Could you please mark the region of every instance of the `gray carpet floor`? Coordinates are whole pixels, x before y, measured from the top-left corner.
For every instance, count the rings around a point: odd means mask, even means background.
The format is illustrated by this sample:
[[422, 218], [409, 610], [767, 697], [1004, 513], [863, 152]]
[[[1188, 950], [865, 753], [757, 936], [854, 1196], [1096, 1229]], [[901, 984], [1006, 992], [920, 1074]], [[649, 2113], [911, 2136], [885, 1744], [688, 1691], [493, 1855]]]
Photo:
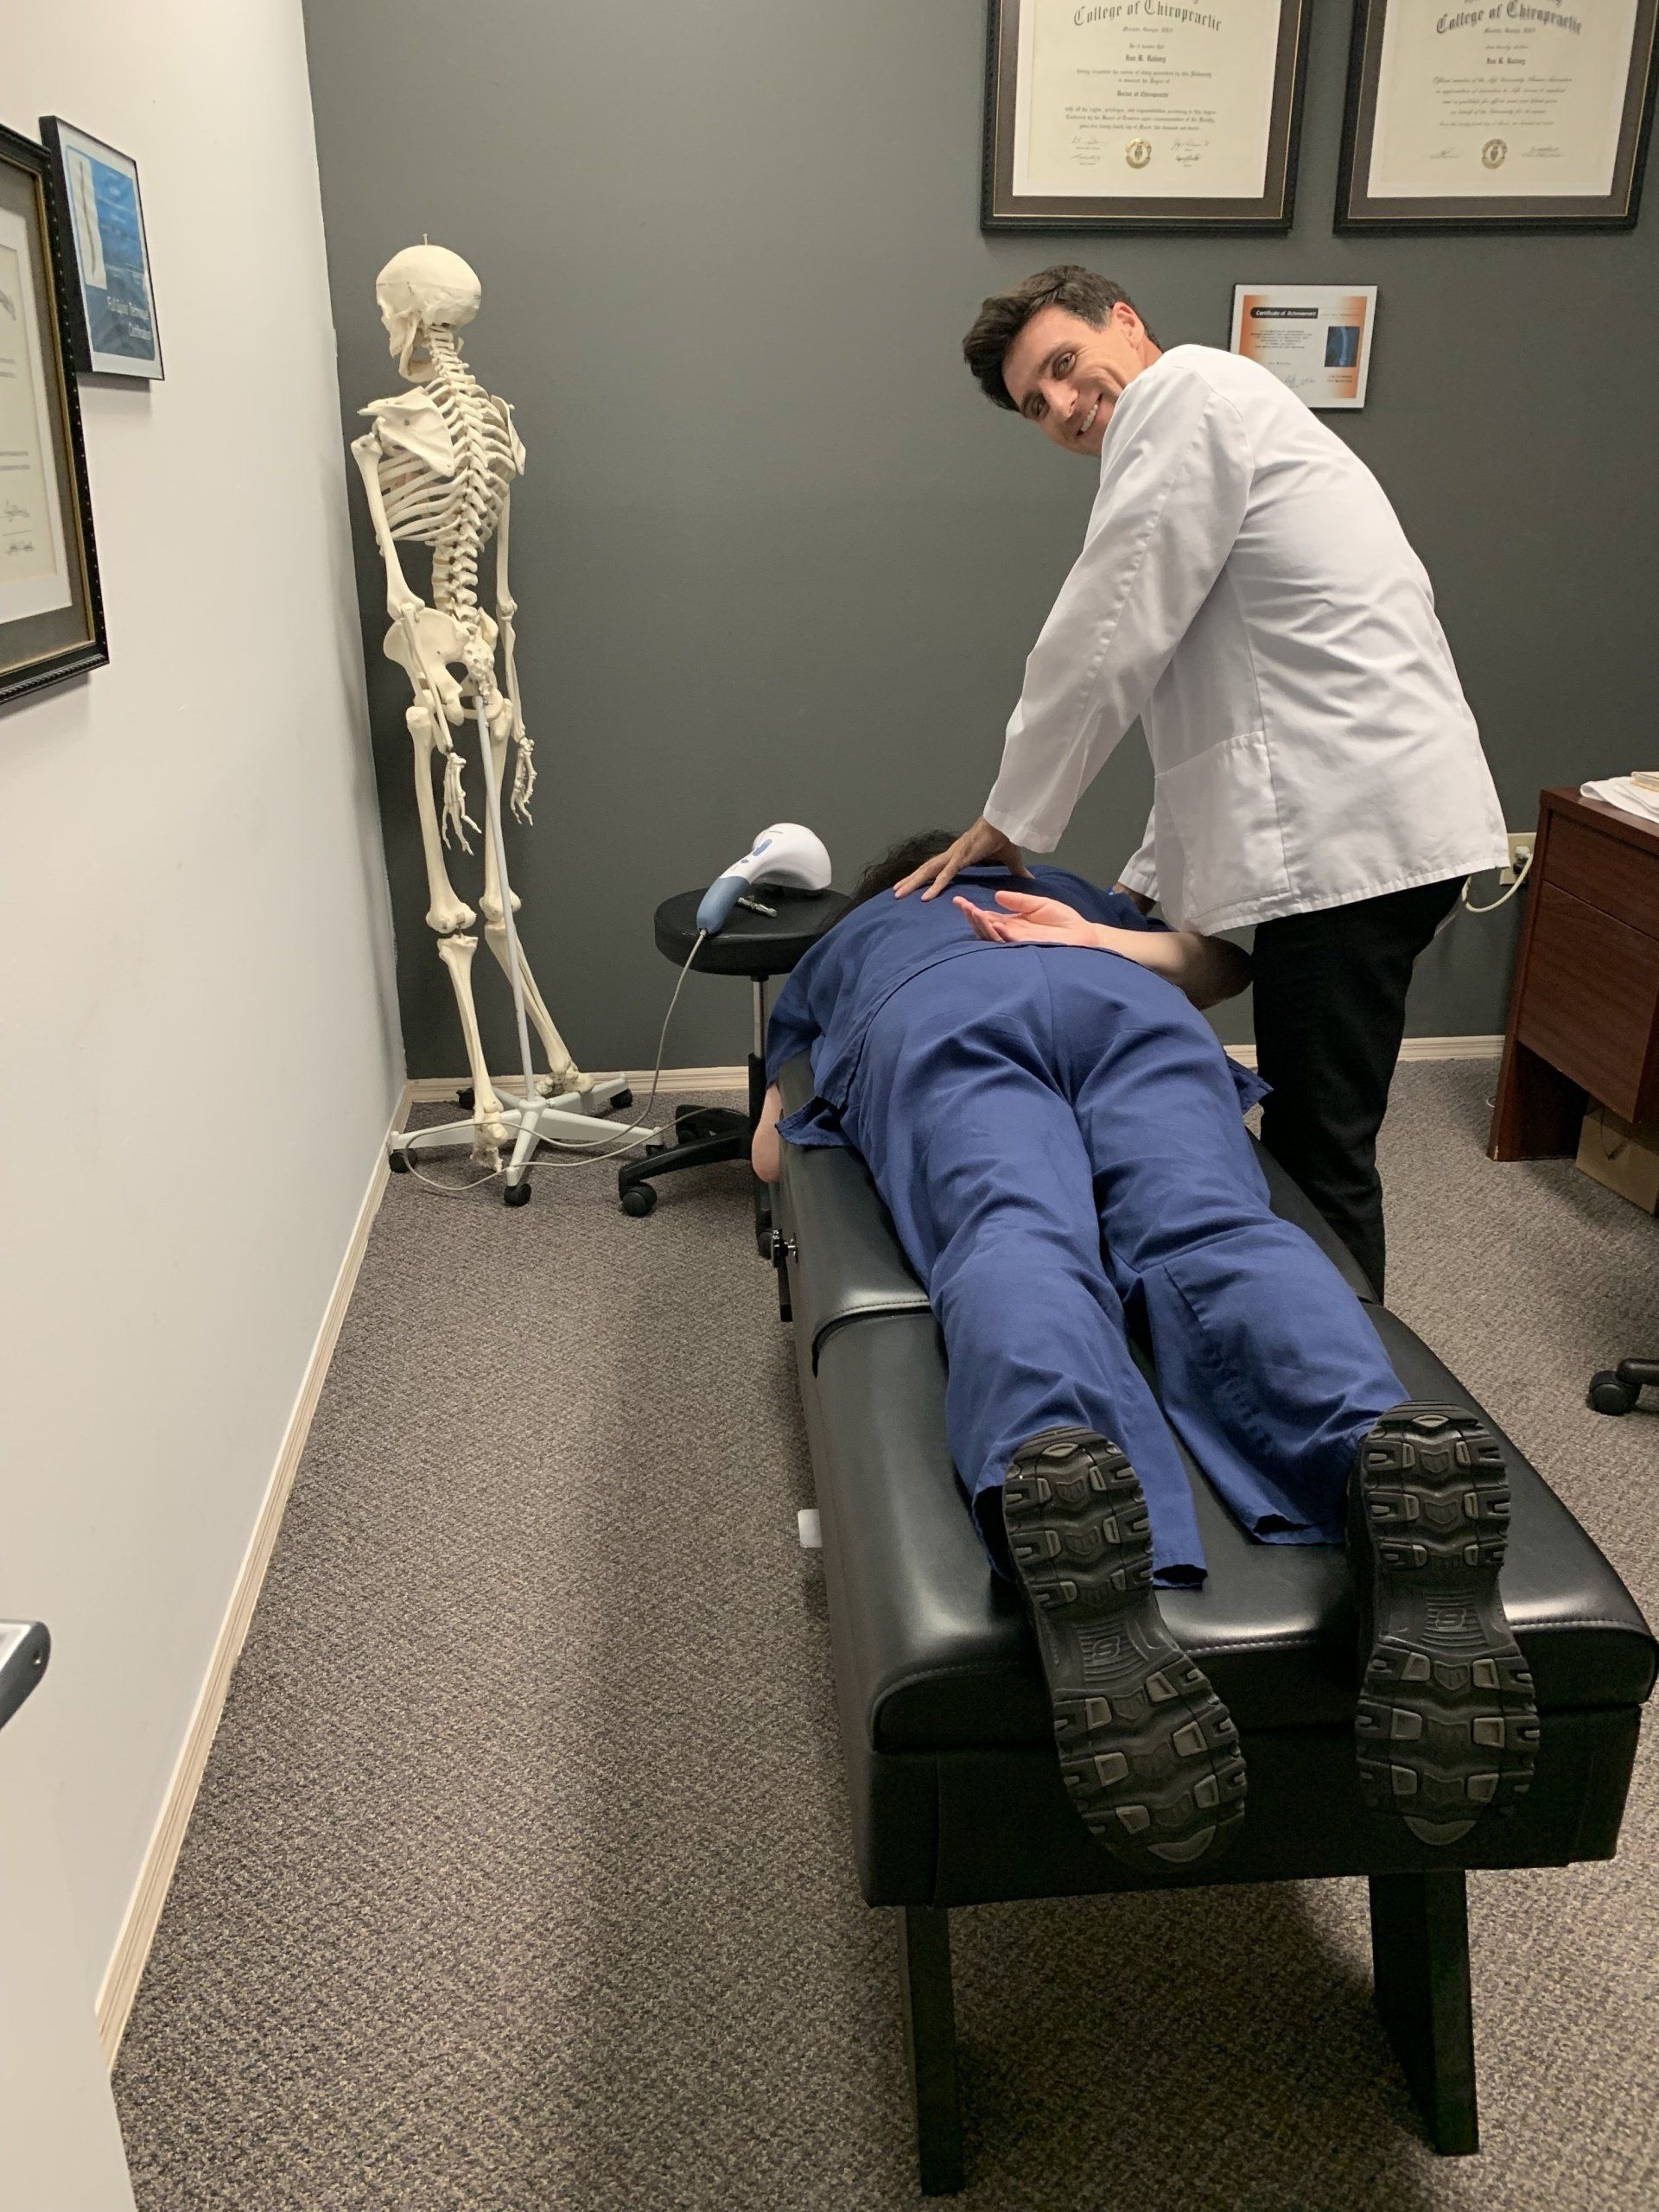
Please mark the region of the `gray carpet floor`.
[[[811, 1496], [787, 1335], [749, 1236], [742, 1173], [722, 1167], [670, 1185], [650, 1220], [621, 1217], [607, 1170], [543, 1173], [524, 1212], [393, 1180], [374, 1232], [120, 2058], [116, 2083], [142, 2212], [877, 2212], [916, 2202], [890, 1919], [862, 1906], [850, 1866], [818, 1559], [798, 1548], [795, 1513]], [[963, 2212], [1582, 2212], [1659, 2202], [1659, 1823], [1650, 1740], [1615, 1864], [1471, 1879], [1484, 2154], [1443, 2162], [1428, 2151], [1370, 2004], [1363, 1883], [986, 1908], [955, 1916], [970, 2178]], [[1659, 1342], [1659, 1227], [1564, 1164], [1494, 1167], [1482, 1155], [1491, 1063], [1407, 1066], [1385, 1138], [1395, 1303], [1512, 1432], [1659, 1618], [1659, 1426], [1649, 1413], [1606, 1421], [1582, 1405], [1591, 1369]]]

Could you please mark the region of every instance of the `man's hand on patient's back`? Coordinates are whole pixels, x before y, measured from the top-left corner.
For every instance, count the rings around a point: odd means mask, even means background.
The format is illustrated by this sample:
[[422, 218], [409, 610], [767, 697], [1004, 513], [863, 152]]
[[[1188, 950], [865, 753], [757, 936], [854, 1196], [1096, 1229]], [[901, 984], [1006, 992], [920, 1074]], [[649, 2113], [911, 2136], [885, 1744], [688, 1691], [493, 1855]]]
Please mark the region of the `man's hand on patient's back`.
[[1012, 874], [1029, 875], [1019, 848], [982, 816], [944, 851], [935, 855], [895, 886], [894, 895], [902, 898], [918, 887], [926, 886], [922, 893], [925, 901], [938, 896], [963, 867], [988, 863], [1006, 866]]

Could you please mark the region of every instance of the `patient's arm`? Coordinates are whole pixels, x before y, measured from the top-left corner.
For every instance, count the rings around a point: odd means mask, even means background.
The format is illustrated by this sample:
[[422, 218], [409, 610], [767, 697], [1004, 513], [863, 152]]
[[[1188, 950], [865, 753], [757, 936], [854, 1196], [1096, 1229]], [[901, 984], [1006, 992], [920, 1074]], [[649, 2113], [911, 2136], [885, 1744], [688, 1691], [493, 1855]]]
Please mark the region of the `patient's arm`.
[[778, 1084], [772, 1084], [766, 1091], [761, 1116], [752, 1138], [751, 1156], [754, 1173], [762, 1180], [772, 1185], [779, 1180], [781, 1172], [781, 1142], [777, 1126], [781, 1115], [781, 1094]]
[[959, 896], [954, 901], [978, 935], [991, 941], [1017, 944], [1067, 944], [1114, 951], [1167, 977], [1200, 1008], [1236, 995], [1249, 985], [1250, 971], [1248, 956], [1230, 942], [1191, 931], [1139, 931], [1093, 923], [1062, 901], [1013, 892], [998, 892], [995, 899], [1005, 912], [995, 914]]
[[1198, 1008], [1205, 1007], [1239, 995], [1251, 981], [1249, 957], [1230, 941], [1191, 931], [1141, 931], [1096, 925], [1096, 941], [1104, 950], [1116, 951], [1169, 977]]

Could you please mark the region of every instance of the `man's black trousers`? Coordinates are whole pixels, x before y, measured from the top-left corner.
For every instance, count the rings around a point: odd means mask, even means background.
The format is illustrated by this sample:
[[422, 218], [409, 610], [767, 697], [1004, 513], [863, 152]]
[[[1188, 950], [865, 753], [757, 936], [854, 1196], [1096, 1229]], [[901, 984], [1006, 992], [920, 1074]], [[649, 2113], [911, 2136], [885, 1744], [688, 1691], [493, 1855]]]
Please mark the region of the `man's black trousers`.
[[1262, 1112], [1262, 1141], [1304, 1189], [1362, 1266], [1380, 1297], [1383, 1289], [1385, 1249], [1382, 1193], [1376, 1165], [1376, 1144], [1403, 1035], [1405, 1002], [1413, 965], [1459, 896], [1459, 879], [1258, 925], [1253, 957], [1254, 1022], [1260, 1075], [1273, 1089]]

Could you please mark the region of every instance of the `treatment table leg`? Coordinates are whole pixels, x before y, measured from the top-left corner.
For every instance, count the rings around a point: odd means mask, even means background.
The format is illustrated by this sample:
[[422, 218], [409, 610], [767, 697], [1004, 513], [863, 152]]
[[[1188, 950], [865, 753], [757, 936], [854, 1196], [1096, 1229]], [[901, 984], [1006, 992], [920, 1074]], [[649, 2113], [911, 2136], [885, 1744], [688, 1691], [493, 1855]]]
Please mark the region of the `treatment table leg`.
[[1453, 2155], [1478, 2152], [1478, 2137], [1465, 1875], [1460, 1869], [1416, 1874], [1386, 1874], [1370, 1877], [1375, 2000], [1438, 2152]]
[[916, 2122], [920, 2189], [925, 2196], [953, 2194], [963, 2187], [963, 2175], [948, 1910], [909, 1905], [901, 1909], [900, 1975], [905, 2031]]

